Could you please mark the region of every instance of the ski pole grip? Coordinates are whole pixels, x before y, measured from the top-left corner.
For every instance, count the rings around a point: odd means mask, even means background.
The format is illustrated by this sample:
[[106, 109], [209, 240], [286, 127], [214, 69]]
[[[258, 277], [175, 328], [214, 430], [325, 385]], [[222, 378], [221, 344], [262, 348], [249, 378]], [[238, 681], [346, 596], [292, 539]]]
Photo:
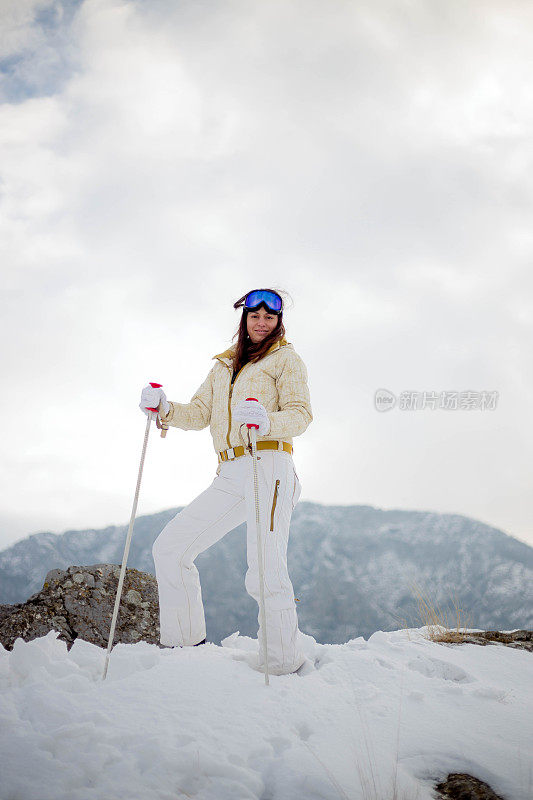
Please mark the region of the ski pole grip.
[[[247, 424], [247, 428], [249, 429], [254, 428], [259, 429], [259, 425], [250, 423], [251, 424]], [[250, 400], [258, 402], [257, 398], [250, 397], [245, 399], [248, 400], [246, 401]]]
[[[159, 418], [156, 416], [156, 426], [161, 429], [161, 438], [166, 438], [166, 433], [168, 429], [168, 425], [159, 422]], [[162, 384], [154, 382], [150, 382], [150, 386], [153, 388], [162, 388]], [[147, 410], [151, 411], [157, 414], [158, 412], [158, 408], [148, 408]]]

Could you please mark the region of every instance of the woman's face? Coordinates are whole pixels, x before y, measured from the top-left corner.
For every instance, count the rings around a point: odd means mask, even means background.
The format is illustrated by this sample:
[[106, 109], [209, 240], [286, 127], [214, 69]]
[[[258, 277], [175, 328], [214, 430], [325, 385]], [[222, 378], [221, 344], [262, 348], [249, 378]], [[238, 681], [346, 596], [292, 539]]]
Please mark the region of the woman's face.
[[253, 311], [249, 311], [247, 317], [247, 332], [253, 344], [259, 343], [274, 330], [278, 321], [278, 315], [269, 313], [264, 307], [261, 307]]

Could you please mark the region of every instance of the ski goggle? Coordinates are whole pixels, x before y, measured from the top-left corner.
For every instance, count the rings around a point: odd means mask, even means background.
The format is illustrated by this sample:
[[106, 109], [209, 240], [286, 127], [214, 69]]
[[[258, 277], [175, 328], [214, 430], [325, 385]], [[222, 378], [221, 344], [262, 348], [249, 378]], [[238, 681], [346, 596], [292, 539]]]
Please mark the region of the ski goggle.
[[255, 309], [262, 304], [263, 302], [272, 313], [280, 313], [282, 310], [282, 298], [276, 293], [269, 290], [260, 289], [258, 290], [253, 290], [246, 295], [244, 303], [244, 307], [249, 310]]

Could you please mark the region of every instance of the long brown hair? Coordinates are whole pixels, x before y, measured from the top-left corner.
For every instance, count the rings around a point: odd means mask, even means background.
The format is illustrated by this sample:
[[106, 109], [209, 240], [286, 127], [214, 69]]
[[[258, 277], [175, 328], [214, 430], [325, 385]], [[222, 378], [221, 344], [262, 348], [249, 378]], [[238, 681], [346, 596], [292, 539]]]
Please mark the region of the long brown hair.
[[[283, 305], [282, 310], [277, 314], [278, 318], [277, 324], [271, 333], [266, 336], [264, 340], [256, 344], [251, 341], [247, 331], [247, 322], [248, 310], [243, 307], [243, 311], [241, 317], [238, 329], [232, 338], [238, 337], [236, 351], [233, 362], [234, 364], [234, 371], [238, 372], [246, 363], [259, 361], [273, 344], [285, 336], [285, 329], [283, 323]], [[235, 309], [244, 306], [244, 302], [248, 292], [233, 304]], [[274, 291], [282, 296], [281, 290], [275, 289], [270, 289], [270, 291]]]

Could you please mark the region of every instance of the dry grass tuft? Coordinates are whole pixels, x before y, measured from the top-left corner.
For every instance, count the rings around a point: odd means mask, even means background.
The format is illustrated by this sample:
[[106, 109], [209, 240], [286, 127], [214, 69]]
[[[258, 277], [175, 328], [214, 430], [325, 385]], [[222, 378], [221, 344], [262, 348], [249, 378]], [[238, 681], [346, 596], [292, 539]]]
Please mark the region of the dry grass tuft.
[[425, 638], [435, 642], [448, 642], [455, 643], [465, 641], [469, 631], [472, 629], [470, 616], [465, 621], [464, 610], [460, 608], [456, 596], [451, 599], [454, 609], [454, 617], [453, 622], [449, 619], [447, 611], [443, 612], [438, 604], [414, 582], [410, 586], [411, 590], [417, 601], [418, 617], [413, 624], [408, 624], [404, 617], [396, 619], [407, 632], [410, 627], [424, 627], [428, 630]]

